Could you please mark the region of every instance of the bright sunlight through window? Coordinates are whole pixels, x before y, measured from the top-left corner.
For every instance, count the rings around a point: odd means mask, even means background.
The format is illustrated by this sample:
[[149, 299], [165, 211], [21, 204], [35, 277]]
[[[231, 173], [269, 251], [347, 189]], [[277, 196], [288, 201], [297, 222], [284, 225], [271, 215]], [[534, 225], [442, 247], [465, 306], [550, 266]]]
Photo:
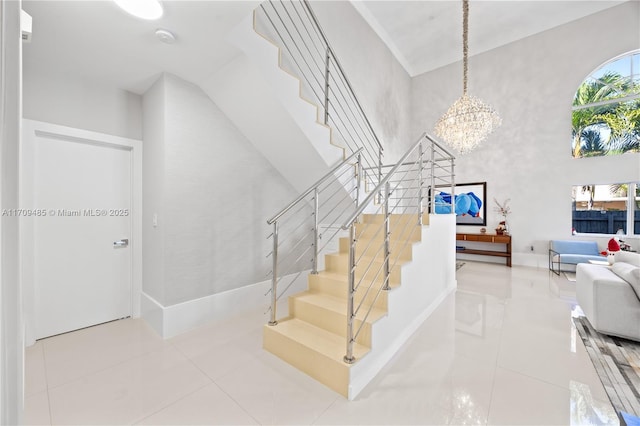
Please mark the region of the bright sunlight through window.
[[609, 61], [586, 78], [579, 87], [574, 97], [572, 117], [572, 154], [574, 158], [622, 154], [628, 152], [640, 152], [640, 51], [635, 51]]

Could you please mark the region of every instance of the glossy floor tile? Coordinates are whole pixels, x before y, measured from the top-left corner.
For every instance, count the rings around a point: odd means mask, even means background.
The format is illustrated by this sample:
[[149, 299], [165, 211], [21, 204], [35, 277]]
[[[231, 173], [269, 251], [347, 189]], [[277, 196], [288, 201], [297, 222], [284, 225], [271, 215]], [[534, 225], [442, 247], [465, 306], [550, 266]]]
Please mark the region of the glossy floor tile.
[[349, 401], [261, 349], [262, 327], [267, 318], [262, 310], [207, 325], [171, 339], [162, 340], [141, 320], [123, 320], [43, 340], [26, 349], [25, 399], [27, 424], [319, 424], [550, 425], [619, 424], [570, 317], [576, 313], [575, 284], [544, 269], [505, 266], [467, 261], [457, 273], [458, 291], [446, 298], [381, 372], [354, 401]]

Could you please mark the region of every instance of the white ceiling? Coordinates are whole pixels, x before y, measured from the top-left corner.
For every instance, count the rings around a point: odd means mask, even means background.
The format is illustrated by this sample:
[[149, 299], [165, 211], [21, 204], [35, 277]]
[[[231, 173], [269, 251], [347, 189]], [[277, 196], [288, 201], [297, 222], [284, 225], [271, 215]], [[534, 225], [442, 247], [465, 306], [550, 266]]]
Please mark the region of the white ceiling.
[[[41, 1], [23, 0], [23, 9], [33, 17], [33, 31], [32, 42], [23, 45], [24, 68], [41, 67], [50, 72], [65, 74], [95, 80], [140, 94], [144, 93], [162, 71], [170, 72], [194, 83], [199, 84], [238, 54], [237, 50], [224, 41], [225, 34], [259, 5], [260, 1], [163, 1], [164, 15], [159, 20], [147, 21], [135, 18], [123, 11], [112, 1], [63, 1], [47, 0]], [[176, 35], [175, 44], [161, 43], [154, 34], [157, 28], [168, 29]]]
[[[413, 76], [462, 60], [462, 2], [458, 0], [447, 1], [354, 1], [353, 5], [383, 40], [408, 72]], [[478, 54], [623, 3], [624, 1], [605, 0], [601, 1], [582, 1], [578, 0], [558, 1], [543, 0], [527, 1], [515, 1], [501, 0], [495, 1], [471, 0], [469, 4], [469, 55]]]
[[[33, 42], [24, 45], [23, 53], [25, 70], [40, 67], [48, 72], [95, 80], [136, 93], [142, 94], [162, 71], [170, 72], [198, 85], [239, 53], [223, 40], [226, 33], [261, 2], [257, 1], [208, 1], [164, 0], [165, 14], [159, 21], [145, 21], [134, 18], [122, 11], [111, 1], [87, 1], [23, 0], [23, 7], [33, 18]], [[462, 56], [461, 47], [461, 2], [457, 0], [441, 1], [357, 1], [352, 3], [385, 42], [412, 76], [460, 60]], [[492, 1], [472, 0], [470, 6], [470, 55], [477, 54], [619, 4], [624, 2], [611, 0], [605, 1]], [[165, 28], [175, 33], [177, 41], [170, 45], [160, 42], [154, 35], [156, 28]]]

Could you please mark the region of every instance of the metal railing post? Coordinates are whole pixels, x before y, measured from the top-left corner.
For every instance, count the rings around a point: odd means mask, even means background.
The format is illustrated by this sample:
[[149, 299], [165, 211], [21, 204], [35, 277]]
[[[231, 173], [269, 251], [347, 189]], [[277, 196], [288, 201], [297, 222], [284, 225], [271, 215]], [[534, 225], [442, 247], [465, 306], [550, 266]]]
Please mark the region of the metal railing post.
[[314, 213], [313, 244], [314, 249], [312, 270], [311, 273], [314, 274], [318, 274], [318, 267], [319, 245], [319, 190], [317, 186], [314, 190]]
[[356, 237], [356, 227], [355, 222], [351, 224], [350, 231], [349, 267], [348, 291], [347, 300], [347, 319], [346, 342], [346, 354], [343, 359], [346, 363], [351, 364], [355, 362], [355, 358], [353, 354], [353, 336], [354, 316], [355, 318], [354, 309], [355, 279], [355, 273], [356, 267], [355, 263]]
[[276, 318], [277, 290], [277, 284], [278, 278], [277, 274], [278, 258], [278, 223], [276, 220], [273, 224], [273, 256], [272, 277], [271, 300], [271, 314], [269, 324], [267, 325], [274, 326], [278, 324]]
[[356, 171], [355, 175], [356, 183], [356, 189], [355, 204], [356, 210], [359, 206], [360, 188], [361, 184], [362, 172], [361, 153], [357, 156]]
[[[431, 146], [430, 165], [430, 173], [431, 201], [431, 213], [435, 215], [435, 197], [436, 193], [435, 182], [435, 147], [432, 142]], [[451, 192], [452, 196], [453, 198], [453, 192]]]
[[326, 52], [325, 63], [325, 85], [324, 90], [325, 94], [324, 105], [324, 124], [328, 126], [329, 118], [329, 93], [330, 71], [330, 50], [327, 46]]
[[422, 173], [423, 161], [423, 143], [420, 143], [419, 149], [418, 172], [419, 173], [418, 178], [418, 226], [423, 226], [423, 198], [422, 189], [423, 183], [422, 181], [423, 177]]
[[384, 283], [383, 290], [389, 290], [390, 270], [390, 220], [389, 207], [390, 187], [390, 183], [387, 181], [385, 185], [384, 215], [385, 227], [384, 254]]
[[455, 198], [454, 194], [455, 188], [455, 184], [454, 161], [455, 161], [452, 157], [450, 161], [451, 169], [450, 179], [451, 185], [451, 213], [455, 215], [456, 214], [455, 209]]
[[[379, 185], [382, 180], [382, 169], [383, 165], [382, 158], [382, 151], [378, 149], [378, 179], [376, 185], [376, 186]], [[382, 193], [380, 189], [380, 193], [378, 194], [379, 198], [379, 202], [381, 202], [382, 197]]]

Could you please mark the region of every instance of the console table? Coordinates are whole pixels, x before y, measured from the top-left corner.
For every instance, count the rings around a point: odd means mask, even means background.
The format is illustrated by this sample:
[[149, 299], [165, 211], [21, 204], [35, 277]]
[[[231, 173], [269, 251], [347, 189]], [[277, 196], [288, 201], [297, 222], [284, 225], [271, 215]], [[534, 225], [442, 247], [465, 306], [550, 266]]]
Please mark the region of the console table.
[[472, 248], [456, 249], [457, 253], [468, 254], [503, 257], [506, 258], [506, 265], [510, 267], [512, 266], [511, 261], [512, 254], [511, 239], [511, 235], [505, 235], [474, 233], [456, 233], [456, 241], [465, 241], [483, 243], [499, 244], [504, 246], [506, 248], [502, 251], [484, 250]]

